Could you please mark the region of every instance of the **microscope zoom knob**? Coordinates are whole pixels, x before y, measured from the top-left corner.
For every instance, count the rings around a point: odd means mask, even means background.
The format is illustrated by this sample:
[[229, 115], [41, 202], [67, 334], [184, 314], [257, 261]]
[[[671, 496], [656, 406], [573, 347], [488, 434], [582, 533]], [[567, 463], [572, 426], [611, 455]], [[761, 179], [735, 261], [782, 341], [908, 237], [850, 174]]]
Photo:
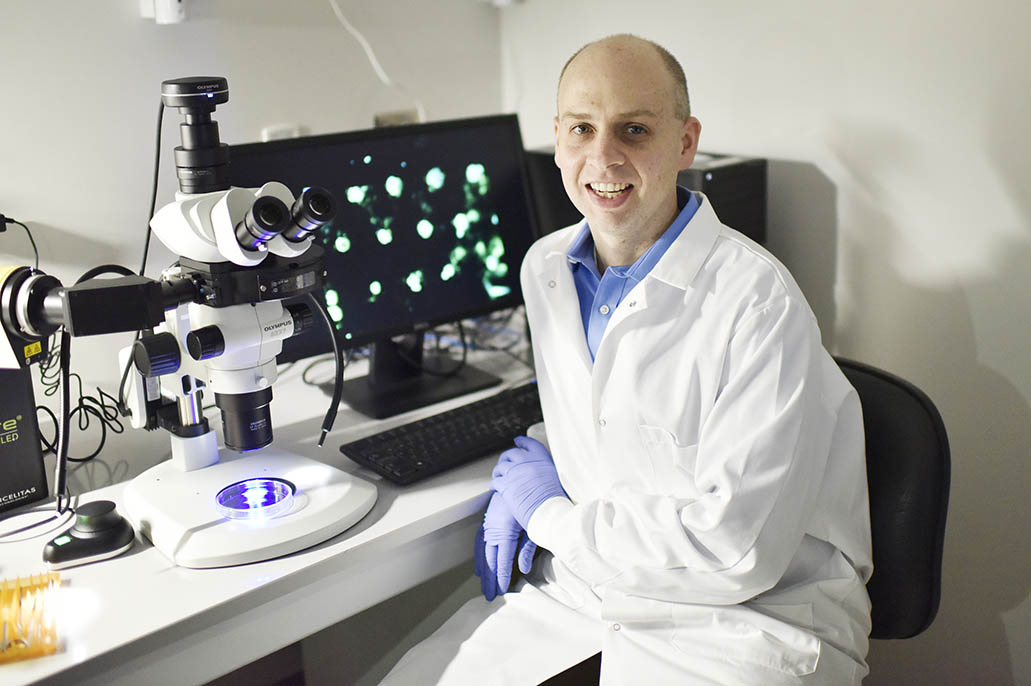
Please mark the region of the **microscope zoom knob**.
[[285, 308], [293, 319], [294, 329], [293, 335], [296, 335], [311, 328], [314, 323], [314, 315], [311, 309], [308, 305], [301, 303], [289, 305]]
[[200, 361], [216, 357], [224, 353], [225, 349], [225, 339], [220, 329], [215, 324], [191, 331], [187, 336], [186, 341], [187, 349], [191, 357], [196, 361]]
[[179, 345], [175, 335], [165, 332], [142, 338], [135, 343], [133, 349], [133, 359], [138, 370], [146, 377], [154, 377], [178, 371], [181, 361]]

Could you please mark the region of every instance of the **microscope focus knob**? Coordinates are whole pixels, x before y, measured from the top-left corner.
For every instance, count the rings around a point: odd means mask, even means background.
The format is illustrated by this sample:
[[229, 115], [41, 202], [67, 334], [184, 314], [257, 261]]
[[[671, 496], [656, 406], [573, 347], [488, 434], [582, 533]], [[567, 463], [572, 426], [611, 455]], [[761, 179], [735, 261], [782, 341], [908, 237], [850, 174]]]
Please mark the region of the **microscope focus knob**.
[[175, 372], [179, 369], [181, 361], [179, 345], [175, 336], [168, 332], [143, 337], [135, 343], [133, 349], [133, 359], [137, 368], [144, 377], [154, 377]]
[[186, 341], [187, 349], [191, 357], [196, 361], [200, 361], [216, 357], [224, 353], [225, 349], [225, 339], [220, 329], [215, 324], [191, 331], [187, 336]]

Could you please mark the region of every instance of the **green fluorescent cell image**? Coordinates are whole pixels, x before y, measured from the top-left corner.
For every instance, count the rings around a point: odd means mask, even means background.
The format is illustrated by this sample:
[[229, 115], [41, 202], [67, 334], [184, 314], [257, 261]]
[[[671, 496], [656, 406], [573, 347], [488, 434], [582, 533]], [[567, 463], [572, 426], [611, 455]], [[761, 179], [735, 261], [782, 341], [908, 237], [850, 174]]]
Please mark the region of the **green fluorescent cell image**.
[[438, 167], [434, 167], [428, 171], [425, 177], [426, 185], [430, 192], [434, 192], [438, 190], [443, 186], [445, 179], [445, 173]]
[[344, 253], [348, 252], [351, 247], [351, 242], [349, 238], [346, 234], [341, 234], [334, 240], [334, 248], [337, 252]]
[[388, 228], [381, 228], [376, 231], [376, 236], [378, 241], [383, 245], [387, 245], [391, 243], [393, 239], [393, 232]]
[[426, 219], [422, 219], [417, 223], [416, 230], [419, 236], [424, 239], [428, 239], [432, 236], [434, 229], [433, 223]]
[[456, 267], [452, 264], [445, 264], [441, 271], [440, 277], [442, 281], [447, 281], [454, 277], [457, 273]]
[[468, 164], [466, 171], [466, 180], [472, 184], [478, 184], [485, 176], [485, 169], [483, 165], [478, 163]]
[[330, 317], [334, 322], [341, 322], [343, 318], [343, 313], [340, 307], [336, 305], [327, 306], [327, 310]]
[[339, 295], [336, 290], [328, 289], [325, 293], [325, 301], [328, 307], [329, 306], [339, 305]]
[[372, 160], [372, 156], [371, 155], [367, 155], [363, 158], [363, 162], [366, 164], [370, 164]]
[[457, 238], [461, 239], [464, 237], [469, 228], [469, 221], [467, 215], [463, 213], [455, 215], [452, 221], [452, 225], [454, 226]]
[[394, 198], [400, 198], [403, 190], [403, 182], [400, 177], [391, 175], [386, 180], [385, 185], [387, 193]]
[[467, 211], [466, 215], [470, 224], [478, 222], [481, 218], [481, 213], [476, 209], [474, 208]]
[[378, 297], [383, 291], [382, 284], [378, 281], [372, 281], [369, 285], [369, 289], [370, 295], [369, 302], [375, 302]]
[[490, 220], [492, 225], [497, 226], [499, 223], [499, 218], [497, 214], [494, 212], [491, 216], [491, 220]]
[[488, 279], [488, 275], [485, 275], [482, 282], [485, 290], [491, 299], [497, 299], [508, 295], [511, 291], [511, 287], [491, 283]]
[[422, 270], [416, 270], [408, 275], [405, 280], [407, 285], [412, 292], [417, 293], [422, 291], [423, 283], [423, 274]]
[[486, 173], [484, 165], [477, 163], [472, 163], [467, 166], [466, 171], [466, 179], [469, 184], [478, 188], [479, 195], [484, 196], [489, 190], [489, 178]]
[[456, 266], [466, 257], [468, 250], [464, 247], [460, 245], [454, 248], [451, 253], [450, 258], [450, 263]]
[[347, 188], [346, 195], [348, 202], [359, 205], [364, 201], [369, 187], [367, 185], [363, 186], [352, 186]]
[[490, 240], [488, 248], [489, 254], [500, 258], [505, 253], [503, 241], [500, 236], [495, 235]]
[[476, 243], [474, 247], [474, 250], [479, 257], [485, 258], [487, 254], [487, 248], [485, 243], [481, 240]]

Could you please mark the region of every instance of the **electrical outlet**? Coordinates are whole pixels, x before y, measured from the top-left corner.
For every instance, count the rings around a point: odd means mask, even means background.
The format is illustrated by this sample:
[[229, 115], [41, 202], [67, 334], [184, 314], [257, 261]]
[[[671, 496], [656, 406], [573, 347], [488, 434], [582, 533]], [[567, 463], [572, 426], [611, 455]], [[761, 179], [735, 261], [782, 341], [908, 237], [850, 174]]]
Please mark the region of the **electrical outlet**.
[[387, 112], [376, 113], [374, 116], [374, 123], [375, 127], [397, 126], [401, 125], [418, 123], [418, 114], [416, 110], [412, 109], [402, 110]]
[[262, 128], [260, 134], [262, 143], [274, 140], [293, 138], [301, 136], [304, 132], [304, 128], [300, 125], [292, 123], [270, 125]]

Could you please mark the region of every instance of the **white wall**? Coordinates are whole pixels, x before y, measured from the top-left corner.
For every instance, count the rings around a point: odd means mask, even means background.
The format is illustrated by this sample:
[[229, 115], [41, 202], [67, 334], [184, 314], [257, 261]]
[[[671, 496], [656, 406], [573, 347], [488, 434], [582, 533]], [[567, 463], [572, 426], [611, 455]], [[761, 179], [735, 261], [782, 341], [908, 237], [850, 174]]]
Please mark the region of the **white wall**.
[[519, 112], [527, 145], [550, 144], [556, 75], [567, 57], [584, 43], [610, 33], [633, 32], [663, 44], [681, 60], [687, 72], [695, 114], [702, 120], [702, 149], [771, 157], [770, 245], [800, 278], [835, 352], [881, 366], [915, 382], [939, 405], [953, 444], [953, 479], [940, 615], [926, 634], [903, 642], [873, 642], [869, 684], [1031, 684], [1031, 497], [1031, 296], [1031, 81], [1030, 4], [1023, 0], [970, 3], [953, 0], [841, 2], [802, 0], [775, 3], [642, 0], [630, 4], [608, 0], [552, 2], [527, 0], [502, 12], [504, 105]]

